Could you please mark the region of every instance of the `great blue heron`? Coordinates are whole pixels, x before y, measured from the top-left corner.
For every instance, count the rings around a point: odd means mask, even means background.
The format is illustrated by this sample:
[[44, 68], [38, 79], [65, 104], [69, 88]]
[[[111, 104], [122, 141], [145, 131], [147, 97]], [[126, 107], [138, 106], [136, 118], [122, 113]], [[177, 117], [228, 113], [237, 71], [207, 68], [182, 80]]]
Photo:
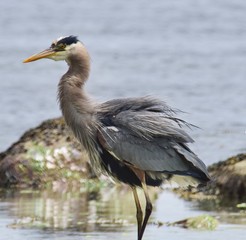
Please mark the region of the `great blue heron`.
[[[68, 71], [63, 75], [59, 83], [58, 90], [58, 98], [60, 103], [60, 107], [67, 124], [72, 130], [74, 134], [88, 152], [91, 164], [93, 168], [96, 172], [106, 174], [119, 181], [130, 185], [132, 189], [137, 211], [136, 215], [138, 226], [138, 240], [141, 240], [147, 223], [152, 210], [152, 206], [147, 189], [147, 185], [152, 186], [159, 186], [166, 180], [172, 180], [190, 185], [205, 183], [210, 180], [205, 164], [188, 148], [187, 143], [193, 142], [192, 138], [181, 128], [188, 123], [176, 117], [176, 111], [169, 107], [162, 101], [149, 97], [117, 99], [105, 102], [101, 104], [95, 103], [87, 96], [84, 90], [85, 83], [89, 76], [90, 66], [90, 59], [87, 51], [83, 44], [74, 36], [67, 37], [62, 37], [54, 41], [49, 48], [24, 60], [25, 63], [37, 60], [43, 58], [47, 58], [55, 60], [65, 60], [69, 67]], [[145, 214], [144, 219], [136, 187], [142, 187], [146, 200]]]

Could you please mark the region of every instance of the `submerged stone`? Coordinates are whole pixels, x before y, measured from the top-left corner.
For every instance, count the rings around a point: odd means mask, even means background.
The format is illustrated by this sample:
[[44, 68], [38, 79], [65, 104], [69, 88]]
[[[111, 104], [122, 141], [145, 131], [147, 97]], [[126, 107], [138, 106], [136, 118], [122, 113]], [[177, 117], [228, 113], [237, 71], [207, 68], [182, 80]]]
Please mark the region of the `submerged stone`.
[[184, 228], [194, 229], [201, 230], [214, 230], [217, 228], [218, 224], [218, 223], [217, 219], [209, 215], [200, 215], [202, 216], [192, 217], [178, 221], [168, 224], [170, 226], [180, 226]]
[[246, 203], [239, 203], [241, 204], [237, 204], [236, 207], [243, 210], [246, 210]]

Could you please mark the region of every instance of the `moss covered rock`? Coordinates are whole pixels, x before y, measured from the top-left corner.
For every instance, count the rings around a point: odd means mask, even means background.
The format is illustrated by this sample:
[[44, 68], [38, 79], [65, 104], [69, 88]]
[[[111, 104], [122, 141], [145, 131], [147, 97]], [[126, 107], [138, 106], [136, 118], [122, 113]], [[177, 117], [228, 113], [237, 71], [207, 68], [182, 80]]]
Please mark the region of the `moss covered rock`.
[[88, 156], [77, 141], [72, 135], [65, 124], [63, 118], [56, 118], [44, 122], [39, 126], [26, 132], [21, 138], [8, 149], [0, 154], [0, 187], [7, 187], [15, 185], [19, 187], [36, 186], [44, 186], [60, 182], [79, 182], [81, 179], [95, 177], [88, 164]]
[[195, 216], [197, 217], [192, 217], [185, 219], [172, 223], [169, 224], [169, 226], [180, 226], [184, 228], [202, 230], [214, 230], [217, 228], [218, 224], [218, 220], [215, 218], [209, 215], [208, 215], [204, 214], [206, 215]]

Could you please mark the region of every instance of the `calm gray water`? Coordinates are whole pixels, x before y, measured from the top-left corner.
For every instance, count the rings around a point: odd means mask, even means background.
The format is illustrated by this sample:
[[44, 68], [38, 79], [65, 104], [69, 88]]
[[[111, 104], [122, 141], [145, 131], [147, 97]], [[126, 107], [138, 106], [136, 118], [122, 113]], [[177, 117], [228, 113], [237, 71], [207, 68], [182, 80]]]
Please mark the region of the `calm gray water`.
[[[62, 192], [52, 193], [48, 191], [36, 192], [30, 192], [26, 191], [18, 192], [10, 192], [3, 194], [0, 203], [0, 220], [1, 240], [18, 240], [22, 239], [29, 240], [40, 239], [65, 240], [78, 240], [91, 239], [102, 240], [117, 239], [121, 240], [126, 239], [136, 239], [137, 230], [135, 216], [135, 205], [133, 202], [131, 191], [113, 188], [102, 191], [97, 201], [91, 199], [88, 193], [79, 191], [66, 193]], [[155, 207], [145, 234], [144, 239], [148, 240], [163, 239], [171, 239], [176, 240], [183, 239], [198, 240], [196, 239], [207, 240], [234, 239], [241, 240], [245, 239], [245, 218], [241, 223], [233, 217], [225, 220], [222, 213], [210, 213], [220, 219], [220, 226], [214, 231], [209, 231], [189, 230], [176, 227], [169, 227], [163, 226], [159, 228], [152, 223], [158, 221], [167, 222], [171, 222], [206, 213], [198, 209], [195, 205], [176, 198], [171, 192], [164, 191], [155, 202]], [[34, 223], [28, 223], [30, 219], [35, 219]]]
[[[56, 100], [56, 86], [61, 75], [65, 72], [67, 67], [65, 63], [45, 60], [29, 64], [22, 64], [23, 59], [49, 46], [54, 38], [71, 34], [78, 35], [90, 52], [92, 60], [92, 72], [86, 89], [100, 101], [118, 97], [149, 95], [157, 96], [166, 101], [172, 106], [188, 112], [182, 118], [202, 128], [193, 130], [191, 134], [196, 141], [193, 148], [206, 163], [210, 164], [246, 150], [246, 110], [246, 98], [245, 94], [246, 84], [246, 2], [242, 0], [188, 0], [124, 1], [108, 0], [100, 1], [92, 0], [54, 1], [10, 0], [0, 2], [0, 27], [1, 31], [0, 42], [0, 110], [0, 150], [4, 150], [21, 136], [23, 132], [49, 118], [61, 116]], [[219, 235], [225, 232], [226, 236], [240, 237], [235, 228], [228, 228], [204, 235], [204, 239], [226, 239]], [[47, 233], [24, 231], [11, 239], [20, 239], [18, 235], [26, 239], [47, 239]], [[168, 235], [170, 230], [157, 231], [168, 239], [180, 239], [184, 232], [176, 229], [171, 231], [175, 235]], [[56, 232], [49, 235], [51, 239], [69, 239], [68, 235], [73, 233]], [[115, 237], [114, 233], [105, 236], [97, 233], [88, 239], [105, 239], [109, 236]], [[133, 236], [134, 231], [116, 235], [120, 239]], [[146, 239], [155, 239], [156, 230], [154, 226], [150, 236], [146, 232]], [[0, 224], [6, 225], [4, 220], [8, 214], [3, 211], [3, 217]], [[76, 233], [73, 239], [81, 239], [80, 233]], [[12, 236], [13, 231], [7, 233]], [[210, 234], [217, 235], [212, 238]]]

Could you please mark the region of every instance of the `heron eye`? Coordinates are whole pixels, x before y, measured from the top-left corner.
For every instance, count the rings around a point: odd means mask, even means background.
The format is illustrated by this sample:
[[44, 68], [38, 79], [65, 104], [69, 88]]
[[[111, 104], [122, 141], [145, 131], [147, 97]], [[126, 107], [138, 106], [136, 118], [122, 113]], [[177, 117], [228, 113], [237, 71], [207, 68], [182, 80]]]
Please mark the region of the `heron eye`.
[[57, 45], [57, 48], [60, 50], [64, 50], [66, 46], [65, 44], [61, 43]]

